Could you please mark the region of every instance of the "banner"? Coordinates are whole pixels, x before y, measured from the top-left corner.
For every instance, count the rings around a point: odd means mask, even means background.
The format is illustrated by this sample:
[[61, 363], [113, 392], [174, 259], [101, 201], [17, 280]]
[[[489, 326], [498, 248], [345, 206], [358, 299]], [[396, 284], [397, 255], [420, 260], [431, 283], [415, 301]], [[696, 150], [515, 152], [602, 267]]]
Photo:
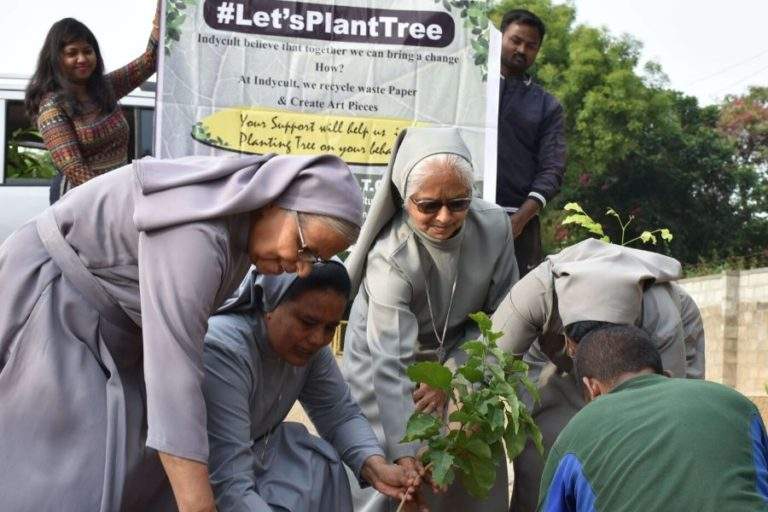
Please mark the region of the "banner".
[[479, 192], [492, 201], [495, 193], [496, 137], [500, 39], [486, 18], [487, 2], [459, 0], [398, 0], [355, 0], [299, 2], [275, 0], [168, 0], [164, 6], [164, 47], [159, 64], [156, 121], [156, 152], [162, 159], [195, 154], [273, 153], [298, 155], [332, 153], [347, 161], [358, 179], [368, 207], [388, 160], [397, 134], [408, 126], [459, 126], [472, 154]]

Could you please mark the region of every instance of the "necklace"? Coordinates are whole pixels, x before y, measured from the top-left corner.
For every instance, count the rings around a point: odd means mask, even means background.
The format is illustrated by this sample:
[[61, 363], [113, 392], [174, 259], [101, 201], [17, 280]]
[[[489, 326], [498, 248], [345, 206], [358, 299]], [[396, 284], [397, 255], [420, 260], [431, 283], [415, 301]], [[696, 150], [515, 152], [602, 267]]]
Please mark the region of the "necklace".
[[453, 282], [451, 292], [449, 303], [441, 337], [438, 333], [432, 306], [431, 301], [428, 281], [425, 276], [425, 285], [427, 300], [431, 323], [439, 346], [437, 352], [438, 362], [443, 362], [444, 352], [444, 340], [447, 332], [447, 328], [454, 301], [455, 292], [458, 278], [458, 270], [457, 275]]
[[461, 255], [461, 247], [460, 245], [457, 259], [456, 274], [452, 284], [450, 297], [442, 332], [442, 337], [438, 332], [437, 326], [435, 321], [435, 317], [431, 301], [429, 283], [427, 277], [424, 275], [425, 288], [427, 299], [428, 309], [433, 330], [438, 343], [438, 348], [437, 352], [438, 362], [443, 363], [445, 353], [444, 348], [444, 342], [453, 306], [459, 273], [458, 263]]

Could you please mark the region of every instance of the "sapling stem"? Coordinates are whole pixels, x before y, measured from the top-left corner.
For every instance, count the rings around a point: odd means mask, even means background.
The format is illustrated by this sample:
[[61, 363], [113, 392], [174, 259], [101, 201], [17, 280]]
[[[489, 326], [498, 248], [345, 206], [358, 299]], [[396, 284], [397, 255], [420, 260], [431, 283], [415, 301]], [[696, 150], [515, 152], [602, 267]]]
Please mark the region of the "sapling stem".
[[[627, 245], [636, 241], [642, 239], [642, 235], [641, 235], [630, 240], [625, 243], [621, 244], [623, 245]], [[661, 233], [662, 229], [661, 228], [651, 231], [649, 231], [650, 234]]]
[[[406, 499], [407, 493], [405, 493], [402, 498], [396, 512], [401, 512], [401, 511], [404, 506]], [[424, 469], [425, 472], [431, 468], [433, 464], [431, 461]]]

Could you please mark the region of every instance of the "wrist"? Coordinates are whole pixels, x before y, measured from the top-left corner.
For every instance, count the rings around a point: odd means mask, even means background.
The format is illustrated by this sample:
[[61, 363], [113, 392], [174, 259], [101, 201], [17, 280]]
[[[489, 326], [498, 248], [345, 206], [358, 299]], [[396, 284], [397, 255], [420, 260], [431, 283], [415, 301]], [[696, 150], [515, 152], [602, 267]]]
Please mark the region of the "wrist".
[[517, 213], [519, 213], [524, 219], [529, 220], [539, 213], [541, 206], [539, 202], [534, 199], [529, 198], [524, 201]]
[[361, 469], [360, 475], [363, 479], [372, 484], [377, 480], [377, 475], [379, 467], [386, 464], [386, 460], [380, 455], [372, 455], [365, 460]]

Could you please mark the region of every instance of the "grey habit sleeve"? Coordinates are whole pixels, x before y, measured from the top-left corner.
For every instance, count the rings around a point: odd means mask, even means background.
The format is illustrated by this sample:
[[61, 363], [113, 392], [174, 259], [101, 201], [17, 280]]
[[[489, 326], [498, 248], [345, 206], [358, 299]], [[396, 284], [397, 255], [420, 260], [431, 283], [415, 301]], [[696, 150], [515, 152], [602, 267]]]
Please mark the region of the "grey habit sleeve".
[[680, 313], [683, 327], [683, 331], [686, 350], [686, 378], [705, 379], [705, 334], [701, 314], [698, 307], [693, 299], [681, 286], [673, 283], [672, 287], [678, 293], [680, 300]]
[[[326, 347], [314, 357], [304, 385], [299, 395], [299, 399], [321, 436], [333, 446], [347, 465], [353, 470], [356, 476], [360, 479], [360, 472], [365, 461], [372, 455], [385, 456], [370, 425], [357, 404], [352, 398], [350, 391], [330, 350]], [[361, 481], [364, 486], [368, 482]]]
[[670, 283], [659, 283], [651, 286], [643, 293], [642, 302], [642, 318], [641, 327], [652, 334], [654, 342], [660, 354], [664, 369], [670, 371], [675, 378], [684, 378], [686, 374], [686, 348], [684, 342], [684, 334], [682, 322], [679, 296]]
[[204, 359], [206, 374], [204, 390], [208, 411], [208, 433], [211, 445], [211, 455], [209, 463], [210, 477], [216, 498], [217, 509], [223, 512], [270, 512], [272, 508], [258, 495], [255, 481], [249, 396], [253, 381], [253, 376], [245, 355], [237, 353], [233, 348], [219, 342], [210, 334], [205, 346]]
[[[553, 302], [553, 290], [551, 284], [551, 273], [546, 261], [513, 285], [501, 302], [492, 317], [494, 330], [500, 331], [504, 334], [498, 341], [499, 347], [517, 357], [522, 357], [530, 348], [542, 332], [552, 314]], [[544, 281], [549, 279], [550, 283]]]
[[159, 451], [205, 463], [208, 458], [205, 405], [201, 387], [203, 379], [202, 353], [208, 318], [214, 307], [215, 298], [227, 268], [226, 260], [229, 250], [223, 228], [217, 230], [215, 222], [200, 222], [155, 231], [139, 233], [139, 272], [148, 426], [147, 445]]
[[373, 364], [373, 386], [385, 439], [385, 451], [394, 461], [405, 456], [415, 457], [420, 443], [400, 443], [405, 433], [406, 422], [415, 409], [412, 394], [414, 386], [406, 374], [406, 367], [414, 361], [415, 349], [419, 333], [418, 321], [410, 306], [411, 287], [404, 277], [387, 261], [379, 255], [373, 255], [369, 257], [364, 286], [369, 297], [366, 336]]

